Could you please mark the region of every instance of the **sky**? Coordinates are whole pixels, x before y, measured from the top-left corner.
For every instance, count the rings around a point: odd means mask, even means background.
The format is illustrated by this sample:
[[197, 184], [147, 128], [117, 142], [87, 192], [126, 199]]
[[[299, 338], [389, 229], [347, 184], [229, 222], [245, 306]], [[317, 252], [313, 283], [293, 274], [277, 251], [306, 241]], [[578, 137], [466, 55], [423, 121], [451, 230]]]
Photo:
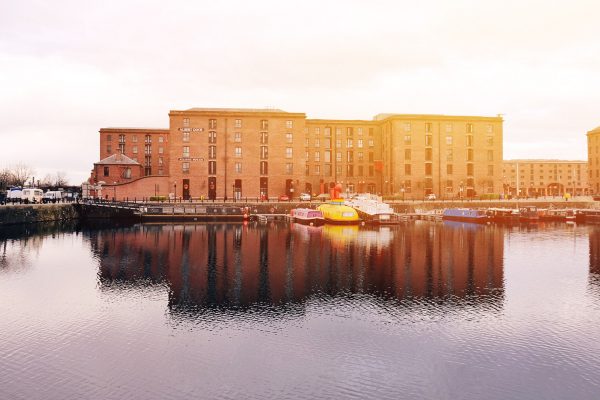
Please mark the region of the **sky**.
[[306, 113], [308, 118], [372, 119], [377, 113], [401, 113], [504, 116], [504, 158], [587, 159], [586, 132], [600, 125], [600, 3], [596, 0], [551, 1], [384, 0], [222, 1], [60, 1], [0, 0], [0, 168], [19, 162], [31, 165], [40, 177], [63, 170], [72, 184], [83, 183], [99, 156], [99, 128], [104, 127], [168, 127], [168, 111], [196, 107], [267, 107]]

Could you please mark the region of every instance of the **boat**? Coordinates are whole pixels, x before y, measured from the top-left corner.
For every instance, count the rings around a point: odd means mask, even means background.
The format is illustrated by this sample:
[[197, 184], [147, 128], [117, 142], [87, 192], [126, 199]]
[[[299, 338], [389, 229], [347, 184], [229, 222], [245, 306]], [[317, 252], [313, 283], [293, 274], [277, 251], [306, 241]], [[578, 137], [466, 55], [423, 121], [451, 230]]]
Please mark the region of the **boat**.
[[581, 209], [575, 211], [575, 221], [578, 223], [600, 223], [600, 209]]
[[444, 210], [442, 217], [443, 220], [484, 224], [488, 223], [490, 219], [484, 210], [471, 209], [461, 208], [453, 208]]
[[511, 223], [519, 221], [519, 209], [503, 208], [488, 208], [486, 212], [490, 220], [490, 221], [498, 223]]
[[538, 222], [540, 218], [539, 217], [539, 211], [537, 207], [535, 206], [522, 206], [519, 210], [519, 220], [522, 222]]
[[353, 208], [344, 204], [344, 199], [333, 199], [326, 203], [318, 206], [318, 210], [322, 212], [325, 222], [336, 224], [355, 224], [361, 222], [357, 211]]
[[574, 221], [575, 219], [575, 214], [573, 210], [561, 209], [542, 209], [538, 210], [539, 216], [540, 221], [557, 221], [561, 222]]
[[297, 208], [291, 210], [291, 216], [295, 222], [308, 225], [322, 225], [325, 221], [322, 211], [308, 208]]
[[400, 220], [390, 205], [382, 201], [381, 197], [374, 194], [366, 193], [362, 193], [345, 200], [345, 205], [352, 207], [357, 211], [362, 220], [363, 220], [367, 223], [378, 224], [395, 224], [400, 223]]

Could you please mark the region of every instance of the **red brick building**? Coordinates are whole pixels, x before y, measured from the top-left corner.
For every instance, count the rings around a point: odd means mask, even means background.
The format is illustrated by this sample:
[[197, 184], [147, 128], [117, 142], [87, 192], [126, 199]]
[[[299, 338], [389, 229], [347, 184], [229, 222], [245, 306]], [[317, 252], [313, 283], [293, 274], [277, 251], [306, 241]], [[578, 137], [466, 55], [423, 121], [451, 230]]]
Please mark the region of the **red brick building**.
[[[274, 109], [243, 109], [194, 108], [187, 110], [172, 110], [169, 114], [169, 129], [119, 128], [104, 128], [100, 130], [100, 162], [96, 163], [89, 182], [93, 185], [104, 184], [104, 197], [131, 198], [166, 196], [188, 199], [275, 198], [283, 194], [293, 197], [304, 191], [313, 194], [327, 193], [338, 182], [348, 192], [369, 192], [418, 198], [429, 193], [435, 193], [442, 198], [464, 193], [474, 194], [476, 181], [485, 182], [481, 186], [486, 193], [500, 193], [502, 149], [502, 117], [454, 117], [435, 115], [380, 114], [372, 120], [333, 120], [307, 119], [305, 113], [292, 113]], [[115, 174], [104, 175], [105, 158], [121, 153], [141, 166], [140, 174], [132, 169], [131, 175]]]

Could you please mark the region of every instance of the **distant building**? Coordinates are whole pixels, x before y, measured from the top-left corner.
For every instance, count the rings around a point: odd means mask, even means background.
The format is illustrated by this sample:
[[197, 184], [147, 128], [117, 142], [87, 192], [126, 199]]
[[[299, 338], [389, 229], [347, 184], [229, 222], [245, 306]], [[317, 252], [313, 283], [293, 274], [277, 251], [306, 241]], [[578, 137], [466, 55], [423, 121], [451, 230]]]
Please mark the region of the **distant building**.
[[[479, 117], [432, 115], [381, 114], [371, 120], [341, 120], [307, 119], [305, 113], [292, 113], [274, 109], [239, 109], [193, 108], [169, 113], [169, 129], [119, 128], [101, 128], [100, 133], [100, 162], [96, 163], [89, 183], [96, 185], [100, 182], [112, 188], [103, 192], [103, 197], [136, 198], [158, 195], [188, 198], [270, 198], [285, 194], [293, 197], [304, 191], [314, 194], [326, 193], [339, 182], [347, 192], [369, 192], [400, 196], [410, 199], [433, 193], [440, 198], [466, 197], [486, 193], [500, 193], [502, 189], [501, 178], [503, 121], [501, 117]], [[114, 175], [109, 168], [109, 179], [104, 179], [106, 160], [116, 154], [122, 154], [141, 166], [140, 173], [132, 165], [130, 173]]]
[[593, 194], [600, 194], [600, 161], [599, 163], [600, 155], [599, 149], [600, 143], [600, 126], [592, 130], [587, 133], [588, 151], [588, 161], [587, 161], [589, 172], [589, 181]]
[[542, 196], [562, 196], [566, 193], [576, 196], [590, 194], [590, 187], [588, 179], [588, 165], [586, 161], [580, 160], [555, 160], [533, 159], [522, 159], [518, 160], [505, 160], [503, 164], [502, 191], [505, 195], [533, 197]]

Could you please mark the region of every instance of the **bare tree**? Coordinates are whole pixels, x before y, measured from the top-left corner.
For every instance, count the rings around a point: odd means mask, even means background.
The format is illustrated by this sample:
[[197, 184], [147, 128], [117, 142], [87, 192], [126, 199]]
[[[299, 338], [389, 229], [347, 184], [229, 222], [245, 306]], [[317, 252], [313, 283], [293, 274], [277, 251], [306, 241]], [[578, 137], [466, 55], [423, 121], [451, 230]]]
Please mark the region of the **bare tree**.
[[66, 177], [66, 172], [62, 171], [59, 171], [55, 174], [54, 179], [54, 186], [57, 187], [61, 187], [66, 186], [68, 185], [68, 181]]
[[51, 187], [53, 184], [53, 178], [50, 174], [46, 174], [42, 180], [40, 182], [40, 186], [46, 188]]
[[3, 189], [11, 185], [12, 185], [12, 181], [13, 179], [11, 171], [7, 168], [4, 168], [0, 170], [0, 189]]
[[35, 172], [32, 167], [26, 164], [19, 163], [9, 167], [13, 177], [13, 184], [19, 186], [24, 186], [25, 182], [32, 177]]

